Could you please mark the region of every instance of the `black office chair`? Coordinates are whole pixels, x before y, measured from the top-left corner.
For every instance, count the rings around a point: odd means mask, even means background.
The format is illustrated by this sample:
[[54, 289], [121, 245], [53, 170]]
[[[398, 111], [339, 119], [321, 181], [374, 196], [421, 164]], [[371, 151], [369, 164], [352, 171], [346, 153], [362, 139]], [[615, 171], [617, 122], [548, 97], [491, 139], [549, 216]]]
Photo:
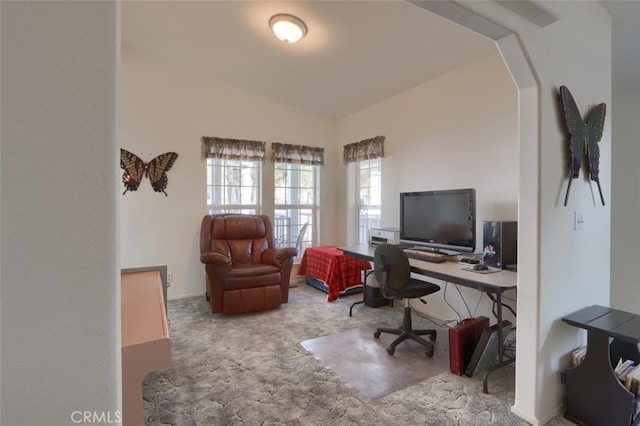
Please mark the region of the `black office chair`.
[[434, 353], [433, 344], [419, 336], [428, 335], [432, 341], [436, 340], [437, 334], [436, 330], [412, 330], [411, 310], [408, 299], [422, 297], [441, 290], [438, 285], [411, 278], [409, 261], [407, 256], [401, 248], [390, 244], [381, 244], [376, 247], [374, 255], [374, 268], [376, 280], [380, 283], [382, 296], [390, 300], [402, 298], [406, 300], [402, 326], [398, 328], [378, 328], [374, 333], [374, 338], [379, 338], [382, 333], [394, 334], [399, 336], [388, 346], [387, 351], [390, 355], [394, 354], [397, 345], [407, 339], [411, 339], [425, 346], [427, 356], [432, 357]]

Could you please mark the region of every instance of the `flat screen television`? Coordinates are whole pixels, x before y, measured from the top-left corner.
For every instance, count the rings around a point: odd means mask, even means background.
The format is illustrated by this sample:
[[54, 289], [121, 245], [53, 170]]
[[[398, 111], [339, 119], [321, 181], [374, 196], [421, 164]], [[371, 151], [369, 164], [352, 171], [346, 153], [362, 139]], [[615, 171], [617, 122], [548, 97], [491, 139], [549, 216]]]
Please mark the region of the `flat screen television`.
[[475, 188], [463, 189], [414, 192], [405, 192], [400, 194], [400, 243], [421, 247], [435, 251], [468, 252], [474, 252], [476, 244], [476, 225]]

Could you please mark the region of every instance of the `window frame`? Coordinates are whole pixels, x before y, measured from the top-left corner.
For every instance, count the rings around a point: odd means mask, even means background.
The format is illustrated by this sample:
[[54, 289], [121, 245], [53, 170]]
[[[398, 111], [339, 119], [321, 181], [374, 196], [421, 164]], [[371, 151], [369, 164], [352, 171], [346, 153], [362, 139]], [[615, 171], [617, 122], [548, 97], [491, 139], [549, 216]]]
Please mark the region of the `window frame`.
[[[367, 237], [367, 232], [369, 228], [381, 226], [382, 180], [382, 157], [377, 157], [373, 159], [367, 159], [355, 162], [355, 183], [356, 189], [355, 193], [356, 219], [356, 240], [358, 244], [368, 244]], [[371, 189], [375, 186], [372, 179], [372, 170], [378, 170], [377, 183], [377, 198], [378, 204], [368, 203], [364, 203], [362, 195], [363, 188], [362, 175], [363, 170], [368, 170], [369, 183], [367, 187], [370, 195], [376, 193], [376, 189]], [[377, 220], [371, 220], [370, 210], [377, 210]], [[367, 211], [365, 221], [363, 221], [363, 211]]]
[[[297, 258], [301, 258], [306, 248], [316, 244], [316, 236], [314, 231], [317, 220], [319, 208], [319, 198], [320, 190], [319, 186], [320, 178], [320, 165], [315, 165], [284, 162], [274, 162], [274, 180], [273, 184], [274, 194], [274, 233], [276, 234], [277, 246], [283, 246], [299, 248]], [[275, 229], [277, 219], [275, 213], [280, 210], [289, 211], [299, 211], [310, 210], [306, 221], [302, 219], [303, 213], [299, 213], [295, 223], [286, 223], [286, 231], [282, 232]], [[299, 197], [297, 203], [289, 202], [293, 197], [291, 194], [294, 189], [306, 189], [312, 192], [312, 203], [301, 203]], [[301, 174], [307, 171], [311, 173], [312, 183], [309, 187], [302, 186], [300, 182]], [[279, 170], [286, 170], [285, 185], [280, 187], [277, 182]], [[305, 223], [308, 223], [305, 233], [304, 238], [301, 242], [300, 247], [296, 247], [299, 234]], [[283, 202], [278, 202], [277, 198], [280, 189], [284, 189], [285, 197]], [[288, 221], [295, 215], [287, 214], [285, 216]], [[294, 185], [293, 180], [296, 181]], [[297, 232], [290, 232], [293, 230]]]
[[[232, 213], [255, 214], [262, 214], [262, 209], [263, 177], [264, 169], [262, 161], [258, 160], [242, 160], [218, 158], [207, 158], [206, 166], [207, 168], [206, 187], [207, 197], [207, 209], [209, 214]], [[253, 188], [255, 191], [255, 200], [256, 204], [248, 203], [220, 204], [213, 203], [215, 187], [219, 187], [223, 192], [232, 185], [227, 185], [225, 181], [221, 184], [216, 184], [215, 175], [223, 174], [225, 169], [235, 166], [231, 164], [232, 161], [240, 164], [241, 173], [245, 170], [256, 169], [256, 184], [253, 186], [244, 186], [240, 183], [239, 188]], [[247, 162], [251, 166], [246, 166]], [[222, 199], [226, 198], [223, 194]], [[212, 195], [209, 195], [210, 190]], [[242, 192], [240, 196], [242, 199]]]

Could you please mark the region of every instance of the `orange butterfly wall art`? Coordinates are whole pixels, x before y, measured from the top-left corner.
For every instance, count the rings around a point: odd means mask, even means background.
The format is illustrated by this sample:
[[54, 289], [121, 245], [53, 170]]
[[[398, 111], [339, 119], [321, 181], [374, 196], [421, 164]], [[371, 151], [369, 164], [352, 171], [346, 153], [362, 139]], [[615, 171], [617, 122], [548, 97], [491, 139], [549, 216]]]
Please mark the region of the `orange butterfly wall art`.
[[570, 136], [570, 144], [569, 142], [571, 160], [570, 165], [570, 178], [563, 206], [567, 205], [568, 198], [572, 180], [578, 177], [584, 157], [586, 161], [591, 180], [597, 183], [601, 201], [604, 207], [605, 203], [599, 178], [599, 148], [598, 144], [602, 137], [606, 111], [606, 104], [601, 103], [594, 107], [588, 114], [587, 120], [584, 121], [577, 106], [575, 101], [568, 88], [561, 86], [559, 90], [564, 111], [565, 122]]
[[178, 154], [174, 152], [168, 152], [157, 156], [147, 163], [136, 155], [126, 150], [120, 149], [120, 166], [124, 171], [122, 180], [126, 188], [123, 195], [128, 191], [137, 191], [144, 174], [149, 178], [152, 188], [157, 192], [161, 192], [167, 195], [165, 191], [168, 183], [168, 179], [166, 172], [170, 169], [177, 158]]

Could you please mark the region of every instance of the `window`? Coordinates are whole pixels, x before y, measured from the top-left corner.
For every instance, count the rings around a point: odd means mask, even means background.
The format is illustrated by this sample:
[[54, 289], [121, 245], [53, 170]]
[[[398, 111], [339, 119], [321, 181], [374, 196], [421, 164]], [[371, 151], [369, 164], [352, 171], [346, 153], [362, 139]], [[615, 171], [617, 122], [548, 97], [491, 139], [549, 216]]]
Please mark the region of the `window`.
[[272, 161], [274, 169], [274, 203], [267, 202], [267, 212], [262, 209], [262, 191], [269, 193], [270, 187], [262, 188], [262, 165], [265, 159], [265, 142], [213, 137], [202, 137], [203, 156], [207, 159], [207, 201], [209, 214], [226, 213], [267, 214], [273, 217], [275, 244], [279, 247], [296, 247], [300, 258], [305, 248], [313, 244], [314, 226], [317, 217], [318, 197], [319, 167], [324, 164], [323, 156], [324, 148], [276, 143], [272, 143]]
[[301, 258], [305, 249], [314, 244], [314, 223], [317, 216], [318, 198], [319, 167], [324, 164], [324, 148], [290, 144], [272, 143], [272, 160], [274, 164], [274, 231], [277, 246], [284, 246], [295, 247], [298, 252], [297, 257]]
[[224, 213], [233, 213], [256, 214], [261, 213], [261, 198], [262, 166], [265, 154], [265, 142], [234, 139], [228, 139], [205, 136], [201, 138], [202, 142], [203, 155], [207, 160], [207, 202], [209, 214]]
[[380, 227], [381, 221], [381, 159], [384, 155], [384, 135], [371, 138], [352, 143], [344, 146], [343, 157], [345, 164], [356, 163], [355, 193], [357, 198], [356, 203], [358, 218], [358, 244], [367, 244], [367, 230], [373, 227]]
[[275, 198], [274, 205], [275, 212], [274, 219], [274, 232], [277, 246], [295, 247], [298, 251], [298, 258], [301, 258], [303, 253], [306, 248], [313, 245], [313, 225], [317, 210], [317, 186], [319, 171], [319, 166], [304, 164], [277, 162], [274, 165], [274, 194]]
[[374, 227], [380, 227], [381, 223], [381, 158], [379, 157], [374, 159], [358, 161], [356, 164], [356, 180], [358, 199], [357, 203], [358, 213], [358, 244], [367, 244], [367, 230]]
[[207, 201], [209, 214], [228, 213], [261, 214], [261, 183], [262, 165], [261, 161], [255, 161], [215, 158], [207, 158]]

